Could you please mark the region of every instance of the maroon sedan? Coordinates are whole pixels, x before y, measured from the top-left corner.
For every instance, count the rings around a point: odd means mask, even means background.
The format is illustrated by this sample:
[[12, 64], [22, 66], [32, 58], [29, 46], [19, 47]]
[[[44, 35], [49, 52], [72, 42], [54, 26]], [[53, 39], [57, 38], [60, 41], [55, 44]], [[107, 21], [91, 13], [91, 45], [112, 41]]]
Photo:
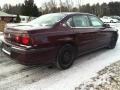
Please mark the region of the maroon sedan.
[[6, 26], [4, 34], [4, 37], [2, 51], [13, 59], [17, 61], [22, 64], [28, 65], [45, 64], [53, 64], [57, 66], [58, 68], [62, 69], [66, 69], [70, 67], [73, 63], [76, 57], [90, 52], [101, 48], [106, 48], [104, 47], [111, 49], [115, 48], [116, 43], [118, 36], [118, 32], [109, 26], [110, 25], [105, 24], [98, 18], [94, 15], [86, 13], [80, 13], [73, 12], [69, 13], [55, 13], [43, 15], [36, 19], [26, 24], [19, 24], [12, 26]]

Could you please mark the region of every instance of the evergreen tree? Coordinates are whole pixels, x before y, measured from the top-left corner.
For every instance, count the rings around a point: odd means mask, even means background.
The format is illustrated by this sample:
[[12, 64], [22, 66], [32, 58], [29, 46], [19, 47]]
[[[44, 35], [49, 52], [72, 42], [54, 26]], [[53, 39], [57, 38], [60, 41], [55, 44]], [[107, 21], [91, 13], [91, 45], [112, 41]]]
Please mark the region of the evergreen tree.
[[109, 16], [110, 14], [110, 10], [108, 4], [104, 3], [101, 5], [101, 16]]
[[0, 5], [0, 7], [0, 12], [2, 9]]
[[20, 23], [21, 19], [19, 15], [20, 14], [17, 14], [16, 21], [16, 23]]
[[110, 9], [110, 14], [113, 15], [119, 15], [120, 17], [120, 2], [110, 2], [108, 5]]
[[22, 9], [22, 14], [26, 16], [30, 16], [37, 17], [39, 16], [39, 12], [37, 6], [34, 4], [34, 0], [25, 0], [24, 5], [23, 3], [22, 7], [21, 11]]

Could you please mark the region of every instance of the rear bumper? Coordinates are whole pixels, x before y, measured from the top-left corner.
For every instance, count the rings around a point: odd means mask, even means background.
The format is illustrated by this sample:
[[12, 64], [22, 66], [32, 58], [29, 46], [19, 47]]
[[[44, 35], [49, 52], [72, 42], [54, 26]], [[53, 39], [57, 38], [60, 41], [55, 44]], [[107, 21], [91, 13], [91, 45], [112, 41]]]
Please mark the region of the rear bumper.
[[[49, 64], [54, 62], [56, 55], [57, 49], [53, 47], [45, 48], [37, 49], [33, 49], [31, 48], [27, 49], [23, 48], [25, 49], [22, 48], [13, 46], [9, 44], [9, 45], [11, 48], [10, 52], [4, 49], [6, 48], [2, 47], [2, 51], [8, 56], [14, 60], [22, 64], [26, 65], [30, 65], [43, 64]], [[3, 44], [7, 44], [8, 46], [8, 43], [3, 42]]]

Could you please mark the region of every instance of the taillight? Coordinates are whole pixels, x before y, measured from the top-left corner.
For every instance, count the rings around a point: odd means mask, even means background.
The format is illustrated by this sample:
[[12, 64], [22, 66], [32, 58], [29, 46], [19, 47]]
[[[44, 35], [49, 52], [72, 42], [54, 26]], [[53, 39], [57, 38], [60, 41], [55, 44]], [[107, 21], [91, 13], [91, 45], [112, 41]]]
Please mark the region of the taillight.
[[26, 36], [22, 37], [22, 44], [25, 45], [29, 45], [30, 43], [30, 37]]
[[31, 43], [31, 38], [26, 34], [22, 34], [20, 35], [16, 35], [15, 38], [15, 42], [21, 44], [26, 45], [30, 45]]
[[19, 36], [15, 36], [15, 41], [19, 43], [20, 43], [21, 39], [21, 37]]

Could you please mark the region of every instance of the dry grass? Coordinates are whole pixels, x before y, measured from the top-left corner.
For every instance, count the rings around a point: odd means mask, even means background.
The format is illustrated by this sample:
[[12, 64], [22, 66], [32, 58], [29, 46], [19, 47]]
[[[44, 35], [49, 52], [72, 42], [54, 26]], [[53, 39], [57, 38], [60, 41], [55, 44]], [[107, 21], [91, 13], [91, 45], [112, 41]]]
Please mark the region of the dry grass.
[[3, 32], [4, 30], [4, 28], [6, 24], [6, 22], [2, 21], [0, 21], [0, 32]]

